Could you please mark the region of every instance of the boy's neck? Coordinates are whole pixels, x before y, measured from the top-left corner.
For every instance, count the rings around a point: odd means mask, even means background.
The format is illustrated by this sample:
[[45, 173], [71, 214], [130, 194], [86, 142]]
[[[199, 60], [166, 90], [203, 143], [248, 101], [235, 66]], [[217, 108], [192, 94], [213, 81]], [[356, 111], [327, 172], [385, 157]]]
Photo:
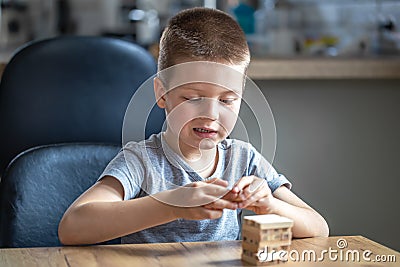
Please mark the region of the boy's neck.
[[218, 161], [218, 151], [216, 146], [211, 149], [202, 149], [189, 146], [184, 144], [178, 143], [178, 138], [171, 138], [168, 132], [164, 132], [163, 135], [165, 140], [172, 150], [176, 153], [195, 171], [201, 176], [206, 178], [213, 174], [216, 168]]

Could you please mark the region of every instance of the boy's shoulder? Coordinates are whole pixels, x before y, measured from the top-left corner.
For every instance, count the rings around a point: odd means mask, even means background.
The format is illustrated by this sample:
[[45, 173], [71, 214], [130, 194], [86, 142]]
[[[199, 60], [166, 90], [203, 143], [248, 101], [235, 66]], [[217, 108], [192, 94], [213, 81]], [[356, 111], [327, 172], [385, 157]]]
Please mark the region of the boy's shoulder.
[[157, 133], [159, 134], [153, 134], [146, 139], [138, 142], [134, 141], [131, 141], [127, 143], [124, 147], [124, 149], [133, 150], [138, 150], [151, 148], [149, 149], [157, 149], [162, 147], [161, 137], [161, 133]]

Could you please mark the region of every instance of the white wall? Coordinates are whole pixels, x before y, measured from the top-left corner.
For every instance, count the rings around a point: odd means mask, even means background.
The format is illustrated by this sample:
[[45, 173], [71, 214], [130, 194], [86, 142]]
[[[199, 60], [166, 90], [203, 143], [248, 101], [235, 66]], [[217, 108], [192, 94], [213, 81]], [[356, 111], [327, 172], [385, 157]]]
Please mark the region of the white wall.
[[400, 163], [400, 80], [328, 80], [322, 81], [294, 80], [292, 81], [256, 81], [268, 100], [274, 114], [277, 130], [277, 147], [274, 165], [278, 171], [286, 175], [293, 183], [293, 190], [327, 219], [331, 230], [331, 235], [362, 235], [400, 251], [399, 207], [400, 201]]

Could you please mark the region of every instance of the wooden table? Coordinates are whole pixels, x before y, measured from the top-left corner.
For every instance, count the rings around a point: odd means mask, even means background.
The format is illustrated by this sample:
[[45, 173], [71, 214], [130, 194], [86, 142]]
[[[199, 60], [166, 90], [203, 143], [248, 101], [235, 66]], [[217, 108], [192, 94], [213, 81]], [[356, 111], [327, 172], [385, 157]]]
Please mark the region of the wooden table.
[[[87, 266], [142, 266], [146, 267], [161, 266], [187, 266], [191, 267], [200, 266], [249, 266], [241, 260], [241, 241], [224, 241], [222, 242], [165, 243], [146, 244], [112, 245], [77, 247], [26, 248], [0, 249], [0, 267], [13, 266]], [[268, 265], [290, 266], [400, 266], [400, 253], [361, 236], [346, 236], [344, 237], [312, 238], [294, 240], [289, 250], [292, 258], [285, 263]], [[360, 261], [353, 260], [352, 255], [354, 251], [359, 251]], [[397, 262], [376, 262], [375, 260], [378, 255], [383, 259]], [[322, 261], [318, 261], [323, 250], [331, 251], [331, 260], [328, 252], [324, 254]], [[343, 249], [338, 247], [337, 239], [345, 239], [340, 245]], [[311, 251], [315, 251], [316, 255], [316, 261], [314, 261]], [[296, 250], [299, 254], [298, 262], [296, 258]], [[344, 260], [339, 260], [341, 252]], [[368, 257], [363, 260], [363, 252]], [[350, 255], [346, 263], [346, 254]], [[300, 257], [304, 253], [304, 260]], [[311, 260], [307, 259], [311, 254]], [[346, 241], [347, 245], [343, 246]]]

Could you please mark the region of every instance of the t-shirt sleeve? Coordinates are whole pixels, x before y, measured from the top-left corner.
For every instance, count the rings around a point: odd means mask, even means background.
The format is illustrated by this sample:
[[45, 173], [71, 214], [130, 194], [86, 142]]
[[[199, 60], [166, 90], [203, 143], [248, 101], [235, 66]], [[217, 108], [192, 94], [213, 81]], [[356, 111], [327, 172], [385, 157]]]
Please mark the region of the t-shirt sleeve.
[[122, 185], [124, 189], [124, 200], [128, 200], [134, 198], [139, 194], [143, 180], [143, 165], [140, 156], [134, 146], [130, 145], [126, 145], [108, 164], [103, 172], [100, 176], [98, 180], [100, 180], [106, 176], [111, 176], [117, 179]]
[[278, 173], [274, 168], [256, 149], [252, 147], [252, 151], [251, 152], [252, 156], [250, 162], [249, 171], [250, 171], [249, 175], [254, 175], [258, 177], [262, 178], [266, 180], [272, 192], [273, 192], [278, 188], [283, 185], [290, 189], [291, 189], [292, 185], [287, 178], [283, 175]]

